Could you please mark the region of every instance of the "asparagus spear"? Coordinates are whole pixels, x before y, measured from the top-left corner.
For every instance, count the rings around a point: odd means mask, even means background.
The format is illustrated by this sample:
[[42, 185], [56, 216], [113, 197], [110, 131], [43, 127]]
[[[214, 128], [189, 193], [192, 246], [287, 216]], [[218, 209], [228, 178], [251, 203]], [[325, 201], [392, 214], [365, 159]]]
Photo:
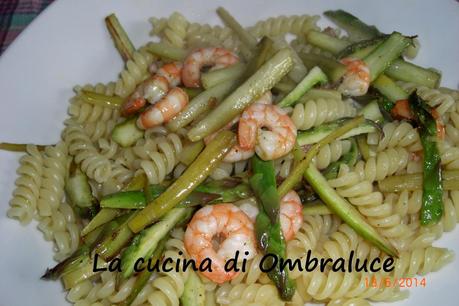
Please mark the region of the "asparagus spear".
[[443, 213], [443, 204], [442, 200], [443, 192], [441, 166], [440, 168], [441, 159], [437, 145], [437, 123], [435, 119], [432, 115], [432, 110], [414, 91], [409, 98], [409, 104], [415, 118], [415, 121], [419, 127], [419, 132], [421, 141], [423, 148], [423, 186], [422, 205], [420, 215], [422, 225], [427, 225], [436, 223], [440, 220]]
[[[253, 175], [249, 180], [251, 186], [261, 203], [262, 208], [257, 216], [255, 226], [257, 239], [260, 247], [266, 254], [272, 254], [278, 257], [278, 259], [285, 257], [286, 253], [285, 248], [285, 241], [282, 232], [279, 217], [280, 198], [276, 186], [274, 166], [272, 161], [264, 161], [255, 155], [251, 160]], [[295, 286], [293, 281], [289, 278], [287, 269], [280, 269], [279, 260], [274, 269], [267, 274], [275, 284], [283, 300], [291, 300], [295, 291]], [[268, 265], [272, 267], [274, 258], [270, 257]]]
[[[396, 175], [388, 177], [378, 183], [379, 188], [381, 192], [400, 192], [406, 190], [412, 191], [413, 190], [418, 190], [422, 189], [423, 183], [423, 175], [420, 173], [416, 173], [414, 174]], [[459, 190], [459, 171], [457, 170], [442, 171], [442, 185], [444, 190]]]
[[133, 53], [135, 52], [135, 48], [129, 38], [125, 30], [124, 30], [115, 14], [111, 14], [105, 18], [106, 27], [110, 33], [115, 45], [124, 61], [133, 60]]
[[343, 10], [329, 10], [324, 12], [324, 15], [337, 25], [345, 30], [349, 33], [349, 38], [353, 41], [359, 41], [373, 38], [374, 37], [383, 34], [374, 26], [367, 25], [355, 16]]
[[359, 116], [355, 118], [348, 121], [314, 145], [313, 146], [298, 163], [294, 169], [278, 188], [279, 195], [282, 197], [294, 187], [297, 183], [301, 182], [304, 173], [308, 167], [312, 159], [319, 151], [321, 147], [329, 143], [343, 135], [357, 126], [363, 122], [364, 120], [363, 116]]
[[124, 103], [124, 99], [118, 96], [110, 96], [103, 94], [87, 90], [82, 90], [80, 94], [83, 99], [87, 102], [94, 105], [100, 105], [98, 106], [108, 107], [113, 109], [117, 109]]
[[[195, 190], [190, 193], [187, 198], [182, 201], [177, 205], [180, 207], [191, 207], [199, 205], [203, 205], [214, 202], [233, 202], [250, 196], [250, 191], [247, 185], [243, 183], [237, 182], [234, 184], [235, 180], [222, 180], [220, 181], [212, 181], [199, 185]], [[106, 208], [129, 209], [143, 209], [148, 202], [147, 198], [154, 200], [167, 189], [167, 185], [151, 185], [147, 187], [147, 192], [137, 191], [124, 191], [105, 196], [100, 202], [101, 207]]]
[[269, 60], [229, 96], [223, 101], [207, 116], [193, 127], [188, 133], [188, 138], [192, 141], [196, 141], [202, 139], [207, 136], [220, 129], [224, 126], [239, 114], [257, 98], [270, 89], [284, 76], [288, 73], [292, 66], [292, 58], [288, 49], [283, 49], [278, 52]]
[[376, 231], [372, 226], [367, 223], [362, 215], [348, 202], [336, 193], [336, 191], [328, 185], [327, 181], [314, 165], [309, 165], [308, 169], [305, 171], [304, 176], [309, 183], [328, 207], [361, 236], [389, 255], [393, 256], [397, 256], [397, 250]]
[[411, 42], [410, 38], [404, 36], [397, 32], [393, 32], [390, 36], [367, 56], [363, 60], [367, 65], [370, 71], [370, 78], [373, 82], [385, 69], [389, 67], [392, 62], [401, 55], [404, 50], [409, 46]]
[[161, 58], [164, 58], [176, 61], [183, 61], [187, 55], [187, 51], [183, 49], [176, 47], [164, 42], [150, 42], [149, 44], [148, 42], [146, 49], [153, 54], [156, 55]]
[[51, 279], [55, 280], [64, 275], [70, 273], [79, 269], [89, 264], [90, 260], [90, 256], [91, 250], [95, 248], [104, 238], [110, 236], [119, 225], [127, 219], [127, 216], [122, 216], [103, 226], [94, 241], [87, 241], [83, 244], [70, 256], [52, 268], [46, 270], [45, 274], [40, 278], [45, 279]]
[[[147, 284], [153, 273], [153, 271], [149, 271], [148, 269], [144, 269], [143, 271], [137, 274], [137, 277], [130, 294], [119, 306], [127, 306], [131, 305], [138, 295]], [[158, 244], [155, 250], [149, 259], [154, 263], [160, 260], [164, 252], [165, 244], [169, 238], [169, 235], [166, 235]]]
[[140, 231], [148, 225], [157, 220], [173, 208], [189, 195], [198, 185], [204, 181], [220, 162], [236, 141], [234, 133], [227, 131], [221, 131], [205, 148], [193, 162], [177, 180], [169, 186], [169, 188], [156, 199], [150, 203], [142, 210], [129, 222], [129, 228], [136, 233]]
[[328, 81], [327, 77], [320, 68], [316, 66], [308, 72], [308, 73], [298, 85], [284, 98], [278, 104], [279, 107], [286, 107], [291, 105], [298, 101], [305, 93], [318, 83], [324, 84]]
[[[27, 150], [27, 145], [29, 144], [20, 144], [14, 143], [0, 142], [0, 150], [2, 150], [14, 152], [26, 152]], [[36, 145], [38, 150], [41, 151], [42, 151], [47, 147], [44, 145]]]

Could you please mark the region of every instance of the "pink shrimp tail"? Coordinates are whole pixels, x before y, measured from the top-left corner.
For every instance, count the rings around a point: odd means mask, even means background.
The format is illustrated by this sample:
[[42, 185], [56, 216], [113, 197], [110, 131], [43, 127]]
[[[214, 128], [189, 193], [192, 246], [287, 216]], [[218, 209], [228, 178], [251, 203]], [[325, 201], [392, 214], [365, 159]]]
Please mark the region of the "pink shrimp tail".
[[167, 95], [167, 96], [155, 104], [147, 108], [139, 117], [137, 124], [141, 129], [145, 129], [160, 125], [167, 122], [180, 112], [188, 103], [189, 99], [185, 91], [178, 87], [174, 87], [176, 88], [171, 89]]

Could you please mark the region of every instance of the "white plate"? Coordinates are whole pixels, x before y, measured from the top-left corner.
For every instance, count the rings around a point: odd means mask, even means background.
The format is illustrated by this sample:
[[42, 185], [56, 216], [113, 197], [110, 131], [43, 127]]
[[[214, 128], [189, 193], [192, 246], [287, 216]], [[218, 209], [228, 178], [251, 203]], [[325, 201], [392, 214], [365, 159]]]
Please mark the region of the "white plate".
[[[53, 4], [35, 20], [0, 58], [0, 91], [1, 95], [0, 130], [0, 141], [46, 143], [54, 143], [58, 140], [73, 86], [79, 84], [113, 81], [122, 67], [122, 63], [104, 27], [103, 17], [115, 11], [136, 46], [147, 42], [150, 26], [147, 20], [150, 16], [164, 17], [177, 10], [193, 21], [213, 23], [220, 23], [214, 11], [217, 6], [223, 5], [245, 25], [249, 25], [260, 19], [282, 14], [319, 14], [326, 9], [346, 9], [386, 32], [397, 30], [406, 34], [418, 34], [423, 47], [415, 62], [424, 66], [433, 66], [443, 71], [443, 85], [456, 88], [458, 84], [459, 60], [459, 3], [452, 1], [363, 1], [287, 1], [246, 0], [230, 1], [162, 1], [142, 0], [128, 1], [60, 0]], [[43, 241], [42, 235], [33, 224], [25, 228], [5, 216], [10, 196], [13, 190], [18, 154], [0, 152], [0, 251], [0, 305], [41, 305], [65, 305], [65, 295], [59, 282], [47, 282], [38, 280], [46, 268], [53, 265], [51, 244]], [[459, 260], [440, 272], [431, 274], [427, 279], [427, 288], [412, 289], [411, 296], [403, 305], [457, 305], [457, 295], [453, 288], [459, 288]], [[447, 247], [458, 251], [458, 230], [446, 235], [434, 245]]]

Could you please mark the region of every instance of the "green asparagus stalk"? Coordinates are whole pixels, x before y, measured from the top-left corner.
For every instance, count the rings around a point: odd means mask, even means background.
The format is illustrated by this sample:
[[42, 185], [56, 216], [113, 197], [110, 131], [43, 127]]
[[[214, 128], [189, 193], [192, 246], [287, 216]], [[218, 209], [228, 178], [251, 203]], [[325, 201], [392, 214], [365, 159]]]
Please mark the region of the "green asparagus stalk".
[[234, 133], [227, 131], [221, 131], [205, 148], [193, 162], [177, 180], [169, 186], [169, 188], [156, 199], [150, 203], [133, 218], [129, 223], [129, 228], [136, 233], [140, 231], [148, 225], [157, 220], [173, 208], [183, 200], [200, 184], [204, 181], [207, 177], [217, 166], [234, 144], [236, 140]]
[[[417, 190], [421, 190], [423, 185], [423, 176], [420, 172], [415, 174], [396, 175], [388, 177], [378, 183], [379, 188], [381, 192], [386, 192], [390, 193], [395, 192], [400, 192], [405, 190], [412, 191]], [[442, 185], [444, 190], [459, 190], [459, 171], [457, 170], [442, 171]]]
[[[29, 144], [21, 144], [13, 143], [1, 142], [0, 145], [0, 150], [15, 152], [27, 152], [27, 145]], [[38, 150], [41, 151], [43, 151], [46, 147], [46, 145], [36, 145]]]
[[[147, 284], [153, 273], [154, 272], [147, 269], [144, 269], [142, 272], [138, 273], [134, 284], [130, 294], [119, 306], [127, 306], [131, 305], [138, 295]], [[149, 259], [154, 263], [160, 260], [164, 252], [166, 242], [169, 238], [169, 235], [166, 235], [163, 239], [159, 241], [155, 250]]]
[[314, 145], [311, 148], [300, 162], [296, 166], [286, 179], [281, 184], [278, 189], [279, 194], [281, 197], [288, 193], [296, 185], [301, 182], [304, 172], [308, 169], [309, 165], [313, 158], [319, 151], [321, 147], [333, 141], [346, 133], [354, 128], [360, 124], [364, 121], [364, 116], [359, 116], [355, 118], [348, 121]]
[[311, 216], [318, 215], [329, 215], [334, 213], [329, 209], [330, 208], [322, 203], [324, 202], [318, 201], [318, 203], [312, 203], [304, 205], [303, 212], [302, 210], [303, 216], [313, 215]]
[[372, 84], [372, 87], [379, 91], [382, 95], [386, 97], [389, 101], [394, 103], [399, 100], [404, 100], [408, 98], [408, 94], [390, 78], [386, 74], [382, 74], [377, 78], [376, 78]]
[[[249, 180], [252, 188], [255, 194], [260, 201], [262, 208], [256, 219], [255, 229], [259, 247], [263, 250], [265, 254], [272, 254], [278, 257], [278, 259], [285, 257], [286, 253], [285, 241], [282, 233], [279, 216], [280, 198], [276, 186], [274, 166], [272, 161], [264, 161], [255, 155], [251, 160], [253, 175]], [[295, 287], [294, 282], [289, 278], [287, 269], [281, 269], [279, 262], [272, 271], [267, 273], [276, 286], [282, 299], [287, 301], [291, 300], [295, 291]], [[270, 259], [268, 265], [272, 266], [274, 261], [273, 257], [269, 257]]]
[[160, 242], [177, 223], [183, 222], [191, 217], [193, 210], [192, 208], [174, 208], [164, 215], [162, 219], [150, 227], [141, 231], [140, 233], [135, 236], [132, 242], [123, 252], [121, 256], [121, 269], [123, 278], [129, 278], [134, 272], [134, 265], [139, 258], [149, 258], [155, 251]]
[[124, 102], [124, 99], [118, 96], [110, 96], [103, 94], [87, 90], [82, 90], [80, 94], [84, 101], [85, 101], [91, 104], [110, 108], [114, 109], [118, 109]]
[[185, 141], [183, 147], [183, 148], [178, 157], [178, 160], [183, 164], [187, 166], [191, 164], [196, 158], [203, 149], [205, 145], [204, 146], [204, 141], [199, 141], [195, 142]]
[[155, 55], [161, 58], [164, 58], [176, 61], [183, 61], [187, 55], [187, 51], [183, 49], [176, 47], [164, 42], [151, 42], [146, 45], [146, 50]]
[[228, 67], [203, 73], [202, 72], [201, 78], [201, 82], [204, 88], [207, 89], [211, 88], [223, 82], [230, 80], [236, 80], [240, 79], [243, 75], [246, 69], [245, 65], [241, 63], [237, 63]]
[[308, 73], [298, 85], [284, 98], [278, 103], [278, 107], [286, 107], [290, 106], [296, 102], [309, 90], [314, 86], [319, 83], [320, 84], [324, 84], [328, 81], [327, 77], [320, 68], [316, 66], [308, 72]]
[[52, 269], [47, 269], [45, 273], [41, 278], [42, 279], [56, 280], [61, 276], [76, 270], [80, 268], [89, 263], [90, 259], [90, 247], [87, 245], [83, 245], [77, 249], [72, 255], [56, 265]]
[[237, 82], [236, 80], [228, 80], [204, 91], [193, 99], [190, 102], [181, 112], [170, 121], [166, 125], [168, 129], [172, 131], [176, 131], [186, 126], [196, 119], [202, 114], [210, 110], [216, 106], [214, 102], [216, 98], [216, 100], [220, 101], [230, 93], [235, 86]]
[[96, 253], [106, 261], [109, 261], [118, 255], [123, 248], [127, 245], [134, 235], [128, 226], [129, 221], [137, 214], [133, 212], [128, 213], [129, 218], [118, 227], [111, 235], [106, 237], [99, 243], [95, 249], [95, 253]]
[[[178, 207], [191, 207], [199, 205], [204, 205], [208, 203], [219, 202], [233, 202], [250, 196], [250, 191], [247, 185], [243, 183], [232, 184], [237, 180], [223, 180], [219, 181], [211, 181], [200, 185], [186, 198], [178, 204]], [[151, 185], [147, 187], [147, 192], [137, 191], [124, 191], [105, 196], [100, 202], [101, 207], [105, 208], [128, 209], [143, 209], [148, 202], [147, 198], [154, 200], [167, 189], [167, 185]]]
[[432, 110], [414, 91], [409, 98], [409, 104], [415, 118], [415, 121], [419, 127], [419, 132], [421, 141], [423, 148], [423, 188], [422, 203], [420, 215], [422, 225], [427, 225], [436, 223], [441, 219], [443, 212], [443, 203], [442, 199], [443, 193], [441, 166], [440, 168], [441, 159], [437, 145], [437, 124], [435, 119], [432, 115]]
[[222, 7], [217, 8], [217, 13], [221, 18], [226, 25], [233, 30], [245, 46], [250, 50], [256, 49], [255, 48], [257, 44], [257, 41], [246, 29], [242, 27], [228, 11]]
[[349, 38], [353, 41], [359, 41], [373, 38], [382, 34], [375, 26], [369, 26], [353, 15], [343, 10], [331, 10], [323, 12], [325, 16], [338, 26], [342, 28], [349, 34]]
[[133, 55], [135, 51], [135, 47], [134, 47], [125, 30], [124, 30], [115, 14], [111, 14], [105, 18], [105, 23], [108, 30], [114, 42], [115, 46], [119, 52], [124, 61], [133, 60]]
[[259, 97], [274, 86], [281, 78], [287, 74], [292, 67], [292, 58], [288, 49], [283, 49], [278, 52], [268, 61], [254, 74], [247, 80], [229, 96], [223, 101], [202, 120], [195, 125], [188, 133], [188, 138], [192, 141], [197, 141], [215, 132], [220, 129], [232, 120]]
[[348, 202], [345, 199], [338, 195], [334, 189], [330, 187], [327, 181], [314, 165], [310, 164], [304, 174], [305, 178], [327, 206], [337, 215], [360, 235], [380, 249], [382, 251], [391, 256], [397, 256], [397, 250], [371, 226], [366, 222], [364, 217]]
[[337, 54], [350, 45], [351, 43], [347, 41], [327, 34], [322, 32], [311, 30], [306, 36], [306, 40], [310, 43], [320, 48], [328, 51], [334, 54]]
[[367, 56], [363, 59], [370, 71], [370, 77], [371, 81], [375, 80], [378, 76], [388, 68], [395, 59], [399, 57], [402, 53], [411, 43], [411, 39], [402, 35], [397, 32], [393, 32], [390, 36]]
[[300, 51], [299, 55], [305, 66], [309, 69], [311, 69], [317, 66], [325, 73], [332, 83], [338, 82], [346, 73], [346, 66], [335, 60], [320, 55], [301, 52]]

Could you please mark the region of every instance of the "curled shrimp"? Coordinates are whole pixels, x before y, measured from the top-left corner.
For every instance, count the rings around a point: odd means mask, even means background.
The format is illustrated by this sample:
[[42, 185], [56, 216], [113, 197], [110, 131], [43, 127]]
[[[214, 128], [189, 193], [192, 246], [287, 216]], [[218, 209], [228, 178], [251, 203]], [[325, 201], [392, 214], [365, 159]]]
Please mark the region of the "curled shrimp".
[[148, 78], [138, 85], [136, 89], [129, 97], [121, 108], [122, 115], [126, 117], [136, 113], [148, 103], [153, 104], [163, 98], [168, 92], [170, 88], [176, 86], [181, 83], [181, 78], [182, 64], [179, 62], [164, 64], [161, 68], [157, 69], [156, 65], [150, 67], [151, 71], [155, 71], [156, 74]]
[[290, 152], [293, 148], [296, 140], [297, 130], [292, 120], [278, 106], [254, 103], [243, 112], [239, 121], [238, 132], [238, 142], [242, 149], [254, 149], [258, 156], [264, 160], [273, 160], [283, 156]]
[[300, 229], [303, 222], [303, 218], [302, 207], [301, 201], [297, 193], [293, 190], [290, 190], [281, 200], [279, 212], [280, 216], [280, 221], [283, 234], [286, 241], [292, 240]]
[[166, 78], [168, 81], [171, 87], [173, 87], [178, 86], [181, 82], [182, 81], [181, 76], [183, 68], [183, 64], [180, 62], [173, 62], [164, 65], [160, 68], [158, 69], [157, 74]]
[[[293, 190], [291, 190], [280, 200], [279, 215], [282, 232], [284, 237], [286, 241], [292, 240], [300, 229], [303, 222], [303, 218], [302, 207], [301, 201], [297, 193]], [[252, 203], [248, 201], [244, 201], [244, 203], [239, 207], [254, 223], [259, 211], [256, 202]]]
[[148, 107], [139, 117], [137, 121], [137, 126], [142, 129], [145, 129], [160, 125], [167, 122], [171, 119], [183, 109], [188, 103], [189, 99], [187, 93], [180, 88], [176, 87], [169, 91], [169, 92], [165, 97], [155, 104]]
[[338, 89], [345, 95], [354, 96], [360, 96], [366, 94], [368, 90], [370, 83], [370, 71], [367, 65], [362, 60], [350, 58], [344, 58], [340, 61], [347, 67], [346, 73]]
[[154, 103], [161, 99], [168, 92], [169, 88], [169, 83], [166, 78], [162, 76], [155, 75], [150, 77], [137, 86], [136, 90], [129, 97], [123, 105], [122, 104], [121, 111], [122, 115], [126, 117], [132, 115], [136, 113], [149, 102]]
[[212, 66], [217, 69], [226, 67], [234, 64], [238, 62], [239, 58], [234, 54], [228, 50], [221, 48], [202, 48], [195, 51], [186, 57], [183, 68], [182, 75], [182, 80], [185, 86], [190, 87], [200, 87], [200, 79], [201, 69], [206, 66]]
[[[243, 149], [237, 142], [231, 149], [224, 157], [223, 161], [229, 163], [236, 162], [249, 159], [255, 154], [254, 148], [247, 149]], [[240, 116], [237, 116], [220, 130], [208, 136], [203, 140], [207, 144], [214, 139], [217, 134], [222, 130], [229, 130], [239, 122]], [[268, 91], [262, 95], [255, 103], [266, 104], [272, 104], [272, 92]]]
[[[211, 260], [211, 264], [212, 272], [206, 270], [201, 272], [204, 276], [213, 281], [220, 284], [230, 280], [239, 274], [235, 270], [225, 271], [225, 265], [227, 260], [236, 256], [236, 252], [239, 251], [241, 260], [253, 258], [256, 254], [256, 242], [253, 224], [246, 214], [233, 204], [229, 203], [223, 203], [206, 206], [197, 211], [188, 225], [184, 237], [184, 245], [189, 255], [196, 261], [197, 265], [201, 264], [203, 260], [207, 258]], [[214, 244], [220, 240], [218, 248], [214, 248]]]

